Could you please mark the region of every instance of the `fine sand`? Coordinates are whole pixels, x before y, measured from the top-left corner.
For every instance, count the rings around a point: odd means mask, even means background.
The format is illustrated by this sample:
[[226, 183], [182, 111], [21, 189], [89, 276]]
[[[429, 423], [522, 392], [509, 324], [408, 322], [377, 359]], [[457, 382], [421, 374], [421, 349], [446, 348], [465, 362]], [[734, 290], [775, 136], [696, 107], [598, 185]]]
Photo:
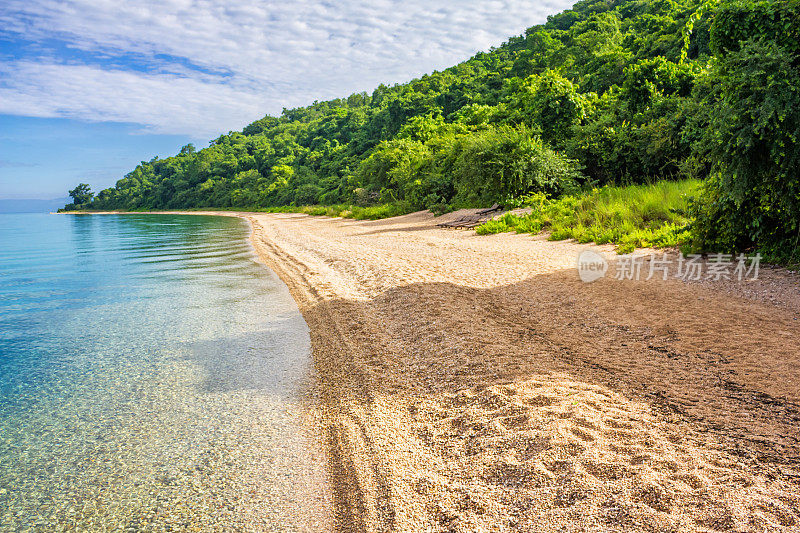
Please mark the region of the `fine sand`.
[[432, 215], [421, 213], [371, 222], [287, 214], [243, 214], [253, 225], [252, 241], [261, 258], [287, 283], [311, 330], [322, 431], [327, 450], [337, 531], [655, 531], [800, 531], [800, 290], [797, 276], [780, 269], [763, 269], [759, 281], [685, 283], [677, 280], [619, 281], [608, 277], [587, 285], [578, 279], [575, 264], [578, 253], [589, 247], [613, 260], [613, 249], [507, 234], [481, 237], [470, 231], [436, 229]]

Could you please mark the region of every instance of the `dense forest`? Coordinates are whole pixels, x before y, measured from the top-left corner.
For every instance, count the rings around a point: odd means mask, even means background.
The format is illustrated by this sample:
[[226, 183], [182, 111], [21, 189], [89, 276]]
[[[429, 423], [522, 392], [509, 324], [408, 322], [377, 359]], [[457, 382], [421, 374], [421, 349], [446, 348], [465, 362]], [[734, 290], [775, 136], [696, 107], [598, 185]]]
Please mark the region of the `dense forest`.
[[77, 206], [91, 209], [264, 208], [318, 204], [391, 205], [390, 214], [427, 208], [439, 213], [456, 207], [511, 203], [537, 192], [552, 197], [611, 184], [637, 184], [690, 178], [703, 180], [702, 190], [690, 205], [692, 247], [722, 252], [758, 249], [780, 260], [799, 260], [800, 212], [800, 0], [757, 1], [683, 0], [584, 0], [500, 46], [452, 67], [403, 84], [283, 111], [279, 117], [266, 116], [238, 131], [219, 136], [201, 151], [188, 144], [176, 156], [143, 162], [116, 184]]

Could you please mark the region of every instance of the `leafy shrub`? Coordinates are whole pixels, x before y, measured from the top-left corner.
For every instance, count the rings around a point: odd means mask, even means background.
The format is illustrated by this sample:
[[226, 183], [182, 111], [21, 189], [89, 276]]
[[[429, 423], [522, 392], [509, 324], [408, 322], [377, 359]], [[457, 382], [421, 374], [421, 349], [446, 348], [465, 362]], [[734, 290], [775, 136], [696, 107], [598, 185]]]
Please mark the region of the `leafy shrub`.
[[[701, 145], [711, 159], [713, 174], [693, 212], [697, 218], [693, 232], [693, 244], [697, 249], [728, 252], [757, 247], [774, 259], [788, 261], [800, 259], [800, 88], [800, 57], [796, 52], [796, 43], [784, 46], [787, 32], [793, 36], [796, 26], [786, 27], [790, 5], [795, 18], [800, 12], [797, 2], [778, 2], [779, 6], [768, 6], [761, 2], [745, 8], [736, 4], [712, 27], [712, 42], [720, 54], [714, 73], [716, 91], [708, 96], [711, 121]], [[733, 44], [731, 35], [739, 35], [736, 25], [743, 20], [749, 28], [761, 31], [773, 31], [777, 27], [782, 33], [768, 36], [760, 35]]]
[[527, 128], [513, 128], [506, 125], [484, 130], [462, 138], [457, 148], [458, 154], [453, 165], [452, 174], [456, 192], [455, 202], [466, 205], [486, 205], [496, 202], [504, 202], [509, 199], [534, 192], [543, 192], [549, 195], [557, 195], [575, 189], [577, 183], [583, 178], [576, 163], [557, 153], [545, 145], [541, 139], [532, 135]]
[[598, 184], [644, 183], [664, 177], [670, 178], [678, 175], [689, 177], [688, 166], [683, 164], [691, 150], [691, 144], [697, 135], [690, 127], [690, 122], [697, 113], [697, 105], [692, 99], [674, 95], [666, 96], [657, 91], [646, 109], [632, 117], [628, 116], [627, 103], [617, 91], [609, 91], [595, 103], [586, 122], [573, 127], [573, 134], [565, 143], [565, 151], [571, 157], [579, 161], [587, 177]]
[[694, 73], [690, 65], [674, 63], [661, 57], [640, 61], [628, 67], [625, 71], [625, 80], [622, 88], [624, 98], [626, 99], [629, 112], [634, 113], [641, 112], [647, 109], [658, 97], [674, 95], [686, 97], [690, 95], [694, 79]]
[[319, 186], [309, 183], [298, 187], [294, 192], [294, 204], [303, 205], [313, 204], [317, 202], [322, 190]]
[[726, 2], [716, 10], [711, 28], [710, 45], [713, 52], [718, 55], [739, 51], [742, 45], [751, 39], [763, 37], [774, 41], [777, 45], [795, 55], [800, 54], [800, 4], [795, 0], [737, 0]]
[[427, 142], [407, 136], [380, 144], [356, 171], [354, 181], [368, 190], [381, 187], [392, 192], [388, 201], [404, 201], [413, 209], [432, 209], [439, 212], [445, 211], [452, 202], [461, 205], [486, 205], [533, 192], [541, 191], [551, 195], [557, 195], [572, 189], [582, 178], [576, 164], [550, 149], [526, 127], [496, 126], [486, 126], [468, 133], [463, 130], [440, 131], [434, 135], [427, 128], [422, 136]]

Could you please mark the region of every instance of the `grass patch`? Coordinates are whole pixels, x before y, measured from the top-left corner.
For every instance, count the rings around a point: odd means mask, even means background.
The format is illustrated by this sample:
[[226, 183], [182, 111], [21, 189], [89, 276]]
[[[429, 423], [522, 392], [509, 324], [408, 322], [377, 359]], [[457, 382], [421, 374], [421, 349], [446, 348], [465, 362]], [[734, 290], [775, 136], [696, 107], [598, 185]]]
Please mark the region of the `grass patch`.
[[346, 204], [340, 204], [327, 206], [323, 205], [297, 206], [285, 206], [270, 208], [262, 208], [256, 210], [262, 212], [300, 213], [317, 216], [324, 216], [348, 218], [360, 220], [375, 220], [402, 215], [410, 212], [407, 207], [399, 203], [389, 203], [365, 207]]
[[689, 198], [696, 193], [700, 184], [698, 180], [662, 181], [653, 184], [618, 187], [608, 186], [578, 195], [572, 195], [552, 200], [540, 195], [535, 195], [527, 199], [523, 204], [533, 209], [532, 214], [519, 216], [510, 214], [488, 222], [477, 228], [477, 234], [482, 235], [513, 231], [519, 233], [537, 233], [551, 231], [550, 240], [574, 239], [580, 243], [615, 244], [619, 253], [629, 253], [638, 247], [672, 247], [680, 245], [687, 236], [688, 217], [686, 213]]

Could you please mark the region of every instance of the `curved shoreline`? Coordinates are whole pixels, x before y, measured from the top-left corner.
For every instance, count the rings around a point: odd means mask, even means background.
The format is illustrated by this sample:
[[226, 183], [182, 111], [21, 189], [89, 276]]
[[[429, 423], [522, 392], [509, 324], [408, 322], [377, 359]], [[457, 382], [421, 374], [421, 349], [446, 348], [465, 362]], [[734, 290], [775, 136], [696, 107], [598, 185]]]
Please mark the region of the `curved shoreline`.
[[[71, 212], [58, 214], [97, 215], [162, 214], [235, 217], [245, 220], [249, 227], [248, 241], [256, 258], [285, 284], [298, 307], [310, 331], [316, 374], [312, 379], [311, 390], [307, 390], [305, 396], [306, 419], [302, 421], [303, 430], [325, 453], [328, 472], [325, 486], [303, 487], [306, 492], [322, 490], [329, 493], [320, 499], [333, 503], [333, 509], [327, 510], [313, 506], [307, 510], [309, 514], [321, 512], [332, 515], [321, 522], [331, 522], [333, 531], [375, 531], [375, 501], [381, 497], [364, 493], [370, 482], [369, 468], [360, 461], [363, 450], [352, 444], [354, 436], [341, 425], [341, 415], [336, 412], [347, 409], [337, 401], [335, 392], [320, 384], [319, 366], [320, 354], [329, 352], [333, 345], [345, 338], [338, 329], [336, 320], [325, 307], [318, 307], [323, 300], [297, 267], [297, 263], [282, 253], [279, 247], [263, 239], [259, 232], [260, 226], [253, 213], [229, 211], [155, 211], [145, 212], [101, 211], [96, 212]], [[307, 500], [321, 500], [309, 494]], [[313, 520], [309, 517], [308, 523], [320, 522], [318, 518]]]
[[[183, 213], [242, 217], [251, 224], [251, 241], [260, 259], [286, 283], [310, 329], [320, 408], [317, 421], [326, 444], [334, 506], [334, 529], [342, 531], [521, 529], [556, 532], [565, 528], [714, 529], [745, 526], [757, 531], [800, 524], [800, 453], [795, 420], [800, 420], [800, 353], [796, 346], [800, 294], [795, 279], [781, 274], [745, 288], [732, 284], [688, 285], [675, 281], [630, 282], [608, 279], [581, 285], [574, 273], [574, 257], [587, 246], [508, 234], [486, 237], [434, 228], [430, 215], [420, 214], [369, 222], [292, 215], [208, 211]], [[609, 246], [593, 248], [611, 257]]]
[[249, 242], [252, 225], [233, 218], [176, 216], [142, 217], [53, 217], [15, 214], [4, 221], [4, 246], [0, 268], [5, 298], [0, 297], [3, 388], [0, 398], [0, 530], [88, 530], [319, 531], [332, 529], [325, 448], [316, 445], [300, 422], [309, 417], [306, 395], [312, 364], [309, 330], [285, 284], [262, 264]]

